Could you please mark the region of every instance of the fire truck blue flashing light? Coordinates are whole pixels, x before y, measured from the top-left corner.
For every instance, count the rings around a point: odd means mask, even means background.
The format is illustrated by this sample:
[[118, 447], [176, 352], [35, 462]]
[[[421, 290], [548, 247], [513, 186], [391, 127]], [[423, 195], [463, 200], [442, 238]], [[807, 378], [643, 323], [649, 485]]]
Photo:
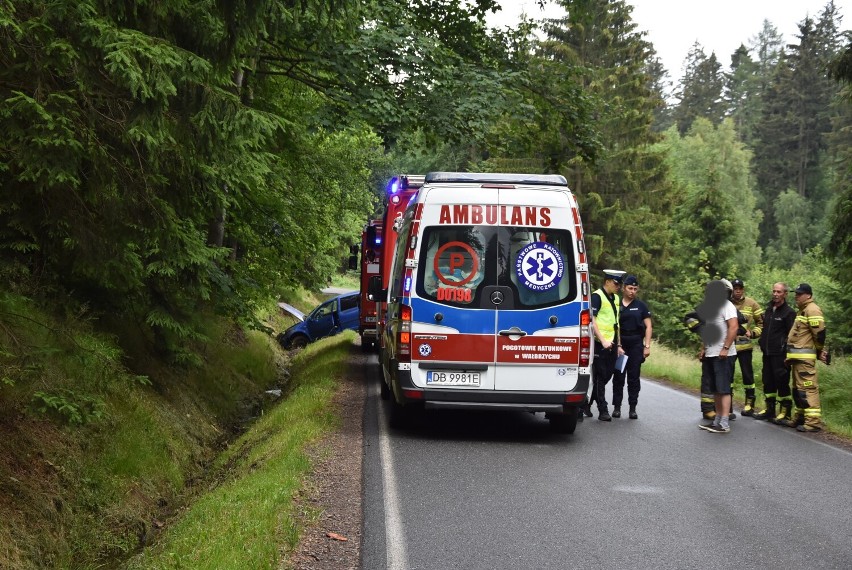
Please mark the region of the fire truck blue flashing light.
[[382, 243], [382, 239], [379, 237], [378, 236], [375, 240], [375, 244], [378, 245], [380, 245]]
[[395, 195], [400, 189], [400, 179], [396, 177], [392, 178], [388, 186], [388, 194]]
[[410, 292], [411, 284], [411, 277], [406, 277], [404, 284], [404, 289], [406, 293]]

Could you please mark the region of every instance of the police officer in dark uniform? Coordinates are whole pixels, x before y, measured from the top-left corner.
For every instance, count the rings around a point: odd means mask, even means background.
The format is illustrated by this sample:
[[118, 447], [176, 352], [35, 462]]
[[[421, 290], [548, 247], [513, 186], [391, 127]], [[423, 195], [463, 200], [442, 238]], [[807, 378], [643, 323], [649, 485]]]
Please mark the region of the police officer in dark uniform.
[[652, 330], [651, 313], [646, 304], [636, 297], [639, 287], [638, 278], [633, 275], [628, 275], [623, 281], [623, 292], [622, 305], [619, 312], [619, 325], [621, 345], [627, 358], [625, 370], [621, 372], [616, 368], [613, 378], [613, 418], [621, 417], [621, 405], [623, 398], [623, 390], [626, 378], [630, 419], [639, 419], [636, 410], [640, 388], [640, 373], [641, 365], [650, 353]]

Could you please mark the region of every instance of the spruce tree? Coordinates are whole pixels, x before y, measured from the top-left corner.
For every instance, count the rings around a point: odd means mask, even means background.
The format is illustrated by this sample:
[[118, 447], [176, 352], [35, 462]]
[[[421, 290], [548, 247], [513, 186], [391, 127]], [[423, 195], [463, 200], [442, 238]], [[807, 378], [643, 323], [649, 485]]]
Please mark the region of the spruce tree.
[[662, 153], [651, 146], [658, 138], [651, 129], [655, 109], [660, 105], [660, 95], [650, 89], [654, 79], [647, 74], [649, 64], [653, 63], [653, 50], [630, 17], [632, 8], [622, 0], [571, 0], [560, 2], [568, 13], [565, 18], [551, 21], [543, 28], [547, 35], [542, 50], [542, 57], [556, 59], [578, 66], [583, 87], [598, 104], [594, 124], [600, 134], [601, 149], [594, 162], [574, 157], [561, 163], [560, 167], [580, 200], [592, 260], [597, 267], [617, 266], [636, 273], [648, 284], [658, 283], [665, 276], [654, 270], [664, 263], [668, 255], [668, 230], [672, 191]]
[[684, 74], [680, 81], [674, 97], [678, 101], [673, 112], [673, 116], [678, 128], [679, 134], [684, 135], [689, 129], [696, 118], [701, 117], [709, 120], [714, 124], [719, 124], [725, 116], [725, 103], [723, 97], [725, 82], [721, 71], [721, 67], [714, 52], [708, 57], [700, 44], [696, 42], [692, 47], [686, 59], [684, 67]]

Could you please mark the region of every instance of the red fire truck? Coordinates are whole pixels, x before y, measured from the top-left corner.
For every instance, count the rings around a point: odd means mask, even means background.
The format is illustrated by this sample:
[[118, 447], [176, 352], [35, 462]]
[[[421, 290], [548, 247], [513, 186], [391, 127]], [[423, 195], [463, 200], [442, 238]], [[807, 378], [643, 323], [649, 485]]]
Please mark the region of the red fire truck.
[[369, 298], [367, 293], [370, 277], [380, 274], [380, 266], [382, 246], [382, 218], [369, 221], [362, 234], [362, 240], [360, 254], [360, 287], [361, 301], [359, 327], [358, 331], [361, 338], [361, 349], [365, 352], [378, 347], [376, 327], [377, 319], [376, 302]]
[[362, 340], [362, 349], [378, 348], [378, 341], [381, 337], [382, 325], [382, 303], [370, 299], [368, 293], [368, 285], [370, 278], [377, 274], [381, 276], [382, 288], [387, 288], [394, 248], [403, 214], [411, 198], [422, 185], [425, 179], [424, 175], [401, 175], [391, 178], [387, 185], [382, 218], [369, 221], [362, 235], [361, 260], [361, 324], [359, 330]]

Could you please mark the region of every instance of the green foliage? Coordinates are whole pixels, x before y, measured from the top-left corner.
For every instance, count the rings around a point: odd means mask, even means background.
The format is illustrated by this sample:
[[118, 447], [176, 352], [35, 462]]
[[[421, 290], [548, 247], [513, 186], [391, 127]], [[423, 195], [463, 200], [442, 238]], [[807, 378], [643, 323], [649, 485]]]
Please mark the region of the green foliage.
[[680, 134], [684, 135], [691, 129], [696, 118], [703, 118], [715, 125], [720, 124], [725, 115], [725, 104], [723, 98], [724, 78], [721, 72], [721, 66], [714, 52], [708, 58], [702, 46], [696, 41], [686, 58], [684, 75], [680, 80], [679, 90], [675, 94], [678, 103], [673, 112], [673, 117], [676, 123]]
[[766, 261], [772, 265], [782, 267], [800, 259], [806, 251], [815, 245], [816, 235], [813, 231], [811, 204], [802, 196], [792, 190], [787, 190], [778, 197], [775, 207], [776, 216], [779, 221], [777, 231], [778, 238], [772, 241], [766, 252]]
[[105, 401], [101, 398], [77, 393], [69, 389], [65, 389], [59, 392], [51, 394], [40, 391], [33, 393], [33, 403], [38, 411], [43, 414], [52, 414], [59, 417], [69, 424], [74, 425], [81, 425], [102, 419], [105, 412]]
[[235, 568], [256, 569], [281, 567], [281, 545], [287, 550], [293, 549], [304, 531], [304, 518], [294, 500], [302, 486], [303, 478], [311, 467], [306, 452], [307, 446], [332, 430], [337, 420], [332, 411], [332, 399], [352, 347], [354, 332], [348, 332], [310, 345], [298, 355], [293, 363], [290, 392], [286, 400], [268, 411], [220, 456], [215, 465], [217, 484], [193, 503], [155, 546], [130, 561], [127, 568]]
[[697, 118], [687, 137], [681, 138], [673, 128], [668, 131], [666, 142], [669, 163], [675, 178], [685, 191], [675, 210], [674, 228], [677, 238], [675, 250], [676, 267], [686, 272], [695, 271], [700, 251], [706, 258], [705, 272], [709, 276], [729, 276], [745, 272], [760, 260], [760, 252], [756, 245], [760, 212], [756, 211], [749, 173], [749, 161], [752, 155], [738, 140], [731, 121], [727, 120], [716, 128], [705, 119]]
[[839, 15], [834, 4], [827, 4], [818, 20], [808, 17], [798, 24], [798, 43], [790, 45], [788, 52], [783, 52], [763, 93], [761, 115], [755, 126], [755, 173], [760, 207], [765, 215], [760, 234], [760, 244], [765, 247], [779, 237], [779, 229], [785, 225], [786, 219], [780, 212], [776, 212], [779, 195], [791, 188], [811, 204], [812, 215], [809, 224], [806, 249], [812, 244], [825, 243], [826, 233], [821, 221], [830, 197], [830, 191], [825, 181], [830, 169], [826, 161], [827, 134], [832, 130], [832, 102], [839, 90], [828, 74], [829, 63], [839, 50]]
[[664, 264], [668, 256], [668, 233], [672, 191], [662, 154], [651, 147], [658, 137], [650, 130], [654, 111], [659, 103], [659, 94], [652, 91], [648, 68], [653, 52], [629, 16], [631, 9], [627, 2], [563, 1], [567, 17], [549, 21], [542, 27], [546, 35], [529, 61], [530, 77], [529, 96], [518, 101], [516, 114], [495, 127], [491, 155], [486, 164], [490, 170], [506, 165], [513, 169], [564, 173], [581, 206], [588, 252], [594, 267], [614, 265], [637, 273], [645, 283], [656, 284], [658, 275], [650, 269], [653, 264]]

